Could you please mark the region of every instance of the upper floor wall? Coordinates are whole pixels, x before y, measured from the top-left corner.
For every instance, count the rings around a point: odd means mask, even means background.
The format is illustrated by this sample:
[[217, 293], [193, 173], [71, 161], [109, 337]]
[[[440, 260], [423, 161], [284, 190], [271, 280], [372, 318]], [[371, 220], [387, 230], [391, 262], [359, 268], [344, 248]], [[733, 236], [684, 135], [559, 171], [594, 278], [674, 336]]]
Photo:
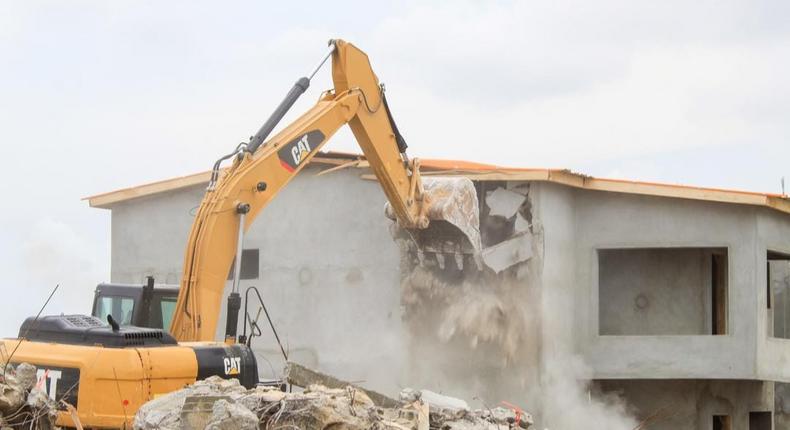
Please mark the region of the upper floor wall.
[[561, 333], [586, 359], [597, 378], [659, 378], [790, 379], [790, 367], [782, 365], [790, 356], [790, 341], [770, 338], [767, 329], [770, 317], [767, 307], [766, 264], [768, 250], [784, 251], [790, 248], [790, 217], [762, 208], [740, 205], [571, 189], [551, 184], [540, 184], [538, 196], [537, 212], [545, 232], [544, 294], [561, 296], [574, 319], [573, 328]]

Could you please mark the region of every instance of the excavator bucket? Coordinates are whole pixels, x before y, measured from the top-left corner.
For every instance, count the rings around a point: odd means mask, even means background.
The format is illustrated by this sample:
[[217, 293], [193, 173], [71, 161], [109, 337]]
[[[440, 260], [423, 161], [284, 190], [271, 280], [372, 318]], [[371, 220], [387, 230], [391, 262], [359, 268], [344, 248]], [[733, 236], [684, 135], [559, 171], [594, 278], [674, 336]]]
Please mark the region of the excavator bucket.
[[[427, 215], [435, 229], [453, 228], [462, 236], [453, 239], [453, 243], [461, 246], [462, 252], [471, 253], [478, 253], [481, 248], [479, 212], [479, 206], [477, 192], [471, 180], [460, 177], [423, 177], [424, 195], [429, 204]], [[427, 230], [431, 230], [430, 224]], [[433, 233], [426, 230], [425, 233]]]
[[426, 217], [431, 221], [426, 229], [410, 229], [406, 231], [406, 236], [411, 239], [409, 245], [410, 250], [415, 252], [421, 265], [427, 264], [436, 264], [443, 270], [449, 263], [461, 270], [472, 261], [478, 268], [482, 267], [480, 261], [481, 242], [479, 224], [479, 206], [477, 192], [471, 180], [467, 178], [457, 177], [423, 177], [424, 198], [427, 203]]

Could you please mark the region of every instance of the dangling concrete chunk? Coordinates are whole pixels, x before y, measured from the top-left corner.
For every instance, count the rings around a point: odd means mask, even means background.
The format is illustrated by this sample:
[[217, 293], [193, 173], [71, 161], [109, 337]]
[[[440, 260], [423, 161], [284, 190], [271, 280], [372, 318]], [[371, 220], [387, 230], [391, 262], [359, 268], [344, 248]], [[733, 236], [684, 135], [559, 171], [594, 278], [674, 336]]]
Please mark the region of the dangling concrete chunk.
[[533, 255], [532, 248], [532, 236], [527, 230], [504, 241], [483, 250], [482, 257], [485, 264], [497, 273], [507, 268], [530, 259]]
[[500, 187], [493, 191], [487, 193], [486, 198], [486, 203], [489, 208], [489, 215], [496, 216], [501, 216], [505, 218], [511, 218], [518, 210], [525, 200], [525, 195]]

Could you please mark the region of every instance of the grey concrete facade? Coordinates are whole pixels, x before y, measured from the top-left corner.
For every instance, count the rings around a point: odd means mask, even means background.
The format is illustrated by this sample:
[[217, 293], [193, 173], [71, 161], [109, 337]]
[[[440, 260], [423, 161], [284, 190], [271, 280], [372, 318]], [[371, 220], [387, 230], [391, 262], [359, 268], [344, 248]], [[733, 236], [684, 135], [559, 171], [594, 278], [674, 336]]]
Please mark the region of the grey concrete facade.
[[[308, 167], [262, 212], [245, 236], [244, 249], [260, 249], [260, 279], [241, 281], [241, 290], [253, 285], [259, 288], [279, 332], [292, 359], [349, 380], [365, 380], [376, 387], [385, 382], [374, 380], [380, 372], [371, 371], [381, 365], [399, 369], [402, 349], [400, 333], [398, 250], [389, 233], [389, 222], [383, 215], [385, 199], [376, 182], [359, 179], [349, 171], [315, 177], [316, 168]], [[206, 188], [201, 185], [117, 204], [112, 209], [112, 282], [140, 283], [147, 274], [167, 283], [177, 285], [181, 272], [183, 254], [193, 215]], [[264, 332], [264, 338], [256, 340], [256, 349], [265, 360], [261, 360], [261, 376], [268, 377], [282, 368], [282, 358], [270, 332]], [[223, 314], [216, 330], [220, 340], [225, 325]], [[386, 374], [387, 383], [392, 384], [391, 375]]]
[[[713, 429], [713, 415], [730, 416], [733, 429], [749, 429], [749, 413], [772, 412], [780, 400], [774, 393], [774, 382], [790, 383], [790, 340], [772, 338], [773, 325], [766, 284], [768, 251], [790, 254], [790, 216], [761, 207], [576, 189], [556, 184], [538, 182], [530, 183], [533, 222], [542, 252], [539, 292], [532, 296], [544, 304], [536, 329], [539, 360], [547, 360], [547, 350], [558, 349], [580, 356], [589, 368], [594, 392], [620, 394], [640, 418], [672, 404], [680, 412], [649, 429]], [[402, 320], [399, 252], [389, 233], [389, 221], [382, 215], [385, 198], [376, 182], [359, 178], [360, 170], [347, 169], [316, 177], [317, 167], [309, 166], [263, 211], [245, 237], [245, 248], [260, 249], [260, 278], [242, 281], [242, 286], [258, 286], [294, 360], [394, 395], [400, 387], [412, 385], [414, 374], [431, 373], [431, 382], [451, 386], [460, 375], [422, 370], [409, 351], [412, 340]], [[141, 283], [146, 275], [154, 275], [160, 283], [176, 284], [180, 275], [184, 248], [193, 215], [203, 193], [201, 185], [112, 204], [112, 282]], [[726, 333], [713, 335], [714, 307], [710, 253], [723, 251], [726, 258]], [[270, 335], [266, 332], [256, 348], [264, 377], [280, 367], [281, 361]], [[471, 398], [483, 390], [478, 387], [454, 395]], [[490, 369], [492, 381], [507, 376]]]
[[[567, 250], [561, 256], [547, 253], [544, 272], [544, 288], [548, 272], [555, 273], [560, 279], [553, 280], [553, 287], [570, 288], [577, 318], [567, 340], [593, 369], [594, 379], [609, 380], [608, 386], [624, 386], [625, 397], [636, 404], [640, 395], [653, 399], [642, 409], [658, 410], [662, 394], [673, 385], [698, 387], [701, 382], [731, 387], [720, 391], [708, 405], [705, 395], [694, 399], [695, 411], [720, 410], [716, 414], [733, 416], [733, 428], [748, 428], [748, 412], [774, 411], [773, 381], [786, 382], [789, 376], [790, 341], [769, 337], [770, 312], [767, 307], [766, 258], [768, 250], [786, 252], [790, 244], [790, 218], [767, 209], [738, 205], [579, 190], [549, 184], [543, 186], [540, 220], [545, 224], [547, 249], [555, 240], [554, 232], [564, 232], [565, 238], [558, 246]], [[600, 290], [601, 275], [599, 271], [601, 254], [609, 258], [602, 250], [642, 249], [680, 249], [678, 255], [701, 252], [700, 248], [726, 248], [728, 258], [727, 335], [689, 335], [688, 330], [710, 333], [710, 305], [696, 297], [708, 297], [707, 292], [688, 291], [681, 302], [669, 304], [661, 313], [678, 329], [676, 334], [605, 335], [604, 332], [638, 330], [638, 321], [634, 320], [635, 298], [649, 285], [655, 286], [658, 272], [642, 271], [645, 283], [635, 282], [624, 291], [626, 297], [610, 298]], [[650, 428], [711, 428], [710, 419], [698, 417], [691, 426], [683, 427], [672, 421], [666, 427], [659, 425]], [[704, 311], [702, 321], [688, 312], [689, 305]], [[692, 273], [697, 288], [706, 288], [698, 273]], [[649, 290], [660, 305], [662, 291]], [[762, 384], [759, 389], [746, 389], [752, 382]], [[602, 297], [614, 301], [617, 306], [601, 302]], [[665, 404], [681, 402], [685, 395]], [[601, 321], [614, 326], [601, 327]]]

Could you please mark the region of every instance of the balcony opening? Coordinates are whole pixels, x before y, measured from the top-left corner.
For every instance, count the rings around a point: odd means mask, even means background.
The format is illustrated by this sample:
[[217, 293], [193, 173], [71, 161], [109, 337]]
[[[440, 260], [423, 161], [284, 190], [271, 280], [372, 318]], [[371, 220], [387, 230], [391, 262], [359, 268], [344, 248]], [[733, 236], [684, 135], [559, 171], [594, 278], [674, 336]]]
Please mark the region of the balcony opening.
[[712, 430], [731, 430], [731, 420], [730, 416], [726, 415], [714, 415], [712, 418]]
[[768, 251], [767, 256], [767, 270], [766, 274], [767, 298], [767, 305], [770, 318], [772, 321], [772, 337], [786, 339], [790, 339], [790, 255], [773, 251]]
[[749, 430], [772, 430], [772, 413], [769, 411], [761, 411], [757, 412], [749, 412]]
[[671, 248], [623, 248], [598, 250], [599, 335], [724, 335], [728, 333], [728, 248], [694, 247]]

